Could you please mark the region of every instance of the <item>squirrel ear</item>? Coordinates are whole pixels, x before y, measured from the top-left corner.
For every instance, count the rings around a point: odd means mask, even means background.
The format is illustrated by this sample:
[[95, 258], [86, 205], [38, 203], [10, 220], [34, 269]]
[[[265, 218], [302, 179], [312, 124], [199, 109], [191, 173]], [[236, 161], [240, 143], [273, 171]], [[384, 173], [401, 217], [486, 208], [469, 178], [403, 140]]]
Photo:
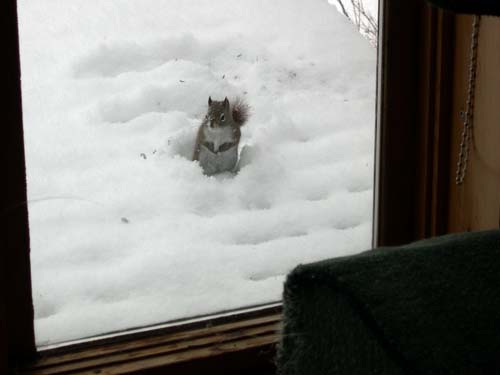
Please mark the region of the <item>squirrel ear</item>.
[[209, 95], [208, 104], [210, 107], [212, 103], [212, 100], [210, 96]]
[[229, 101], [227, 97], [225, 97], [224, 102], [224, 106], [227, 110], [229, 107]]

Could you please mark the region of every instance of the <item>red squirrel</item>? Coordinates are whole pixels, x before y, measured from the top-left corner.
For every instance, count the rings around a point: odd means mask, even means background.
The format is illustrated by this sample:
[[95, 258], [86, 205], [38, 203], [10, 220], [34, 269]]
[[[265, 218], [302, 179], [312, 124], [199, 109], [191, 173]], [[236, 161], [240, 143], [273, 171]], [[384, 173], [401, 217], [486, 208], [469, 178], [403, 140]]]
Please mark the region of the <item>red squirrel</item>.
[[208, 110], [198, 130], [193, 156], [193, 160], [199, 162], [203, 170], [206, 175], [212, 175], [227, 171], [234, 171], [238, 161], [238, 147], [241, 136], [241, 132], [240, 128], [245, 124], [249, 116], [249, 107], [244, 101], [238, 98], [231, 104], [227, 97], [222, 101], [214, 101], [209, 96], [208, 103]]

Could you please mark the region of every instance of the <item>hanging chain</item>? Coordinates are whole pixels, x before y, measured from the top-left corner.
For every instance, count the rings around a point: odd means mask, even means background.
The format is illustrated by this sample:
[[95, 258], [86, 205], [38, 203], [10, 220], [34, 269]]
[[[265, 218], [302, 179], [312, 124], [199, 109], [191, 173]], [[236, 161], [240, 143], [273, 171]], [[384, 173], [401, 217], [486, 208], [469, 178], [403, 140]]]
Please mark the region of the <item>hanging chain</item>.
[[463, 126], [456, 173], [456, 184], [460, 186], [463, 182], [466, 174], [469, 155], [469, 150], [472, 139], [473, 125], [474, 96], [475, 92], [477, 60], [477, 52], [480, 20], [480, 16], [475, 15], [473, 19], [472, 32], [470, 51], [469, 67], [468, 72], [468, 87], [465, 113], [461, 113], [462, 116]]

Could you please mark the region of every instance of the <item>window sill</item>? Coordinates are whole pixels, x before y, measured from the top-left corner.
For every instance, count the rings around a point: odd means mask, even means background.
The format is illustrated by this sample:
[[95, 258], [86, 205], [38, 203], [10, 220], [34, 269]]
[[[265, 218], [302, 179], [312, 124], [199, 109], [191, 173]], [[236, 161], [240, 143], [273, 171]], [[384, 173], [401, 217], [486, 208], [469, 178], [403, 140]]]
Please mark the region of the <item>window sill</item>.
[[208, 367], [226, 371], [230, 369], [234, 373], [243, 373], [252, 369], [259, 369], [260, 373], [273, 373], [274, 365], [275, 347], [279, 337], [281, 317], [281, 307], [273, 307], [245, 314], [219, 318], [213, 320], [183, 325], [136, 334], [121, 336], [111, 339], [96, 340], [91, 342], [41, 352], [35, 362], [23, 368], [19, 373], [27, 375], [70, 374], [153, 374], [157, 371], [179, 374], [201, 373], [206, 371]]

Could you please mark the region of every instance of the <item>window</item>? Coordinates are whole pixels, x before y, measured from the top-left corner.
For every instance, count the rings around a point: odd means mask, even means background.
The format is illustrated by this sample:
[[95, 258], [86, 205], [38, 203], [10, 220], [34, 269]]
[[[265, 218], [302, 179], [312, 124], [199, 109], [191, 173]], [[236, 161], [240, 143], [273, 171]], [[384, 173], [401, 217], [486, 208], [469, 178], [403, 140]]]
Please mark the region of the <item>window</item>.
[[[20, 39], [24, 126], [36, 343], [39, 347], [135, 328], [279, 302], [285, 274], [297, 264], [361, 251], [371, 246], [372, 226], [376, 69], [376, 40], [364, 38], [347, 18], [326, 0], [312, 2], [303, 0], [263, 2], [218, 0], [210, 2], [188, 1], [147, 2], [55, 1], [19, 1]], [[235, 113], [250, 112], [239, 137], [240, 127]], [[346, 15], [358, 19], [357, 9], [346, 8]], [[232, 151], [239, 164], [219, 170], [232, 160]]]
[[[426, 39], [418, 33], [420, 21], [430, 22], [432, 13], [421, 12], [421, 2], [402, 3], [386, 0], [384, 8], [380, 73], [379, 86], [381, 90], [378, 96], [381, 117], [379, 133], [380, 148], [378, 174], [376, 215], [378, 219], [376, 230], [378, 244], [389, 244], [409, 241], [417, 237], [414, 224], [418, 217], [412, 200], [419, 198], [413, 187], [417, 181], [415, 173], [417, 161], [413, 153], [408, 151], [416, 149], [415, 129], [418, 121], [415, 115], [417, 104], [401, 93], [408, 92], [419, 93], [417, 80], [413, 78], [422, 66], [418, 61], [418, 54], [414, 43], [407, 43], [408, 40], [420, 41], [424, 47]], [[1, 317], [3, 325], [10, 328], [7, 334], [2, 334], [2, 343], [9, 343], [9, 366], [14, 366], [14, 359], [32, 355], [34, 350], [29, 276], [29, 262], [26, 257], [27, 251], [27, 225], [25, 211], [19, 210], [18, 215], [11, 215], [2, 227], [2, 237], [8, 240], [8, 251], [2, 253], [4, 263], [9, 265], [5, 274], [6, 281], [2, 286], [2, 299], [9, 308], [6, 315]], [[8, 127], [2, 128], [2, 139], [8, 152], [2, 155], [3, 163], [18, 167], [5, 170], [5, 175], [11, 189], [2, 208], [11, 208], [13, 203], [18, 204], [25, 200], [23, 176], [18, 174], [23, 168], [24, 164], [21, 141], [19, 88], [17, 62], [17, 41], [14, 36], [15, 24], [15, 10], [10, 3], [4, 4], [6, 11], [1, 13], [9, 16], [10, 22], [1, 24], [8, 32], [3, 35], [11, 35], [5, 48], [8, 52], [6, 60], [10, 62], [12, 75], [8, 75], [7, 87], [11, 93], [12, 105], [8, 106]], [[7, 283], [18, 286], [15, 293], [7, 287]], [[220, 352], [212, 354], [213, 358], [220, 358]], [[242, 360], [242, 366], [249, 362]]]

